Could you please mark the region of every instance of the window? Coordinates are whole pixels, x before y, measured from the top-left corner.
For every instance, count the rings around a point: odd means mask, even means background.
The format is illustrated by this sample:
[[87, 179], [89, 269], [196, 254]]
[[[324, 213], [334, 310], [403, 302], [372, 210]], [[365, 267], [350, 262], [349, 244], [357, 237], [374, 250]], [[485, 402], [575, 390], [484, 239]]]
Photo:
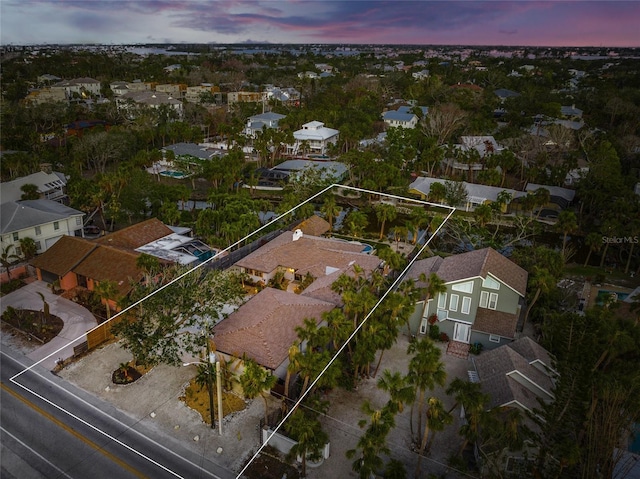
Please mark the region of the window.
[[491, 334], [489, 336], [489, 340], [490, 342], [499, 343], [500, 341], [500, 336], [495, 335]]
[[36, 241], [35, 243], [36, 247], [36, 250], [39, 251], [41, 250], [41, 243], [40, 241]]
[[59, 222], [58, 223], [57, 221], [53, 223], [54, 229], [54, 230], [58, 230], [60, 229]]
[[76, 225], [79, 226], [82, 224], [82, 221], [80, 217], [76, 217]]
[[13, 235], [13, 241], [18, 241], [19, 239], [19, 234], [16, 232], [14, 232]]
[[438, 302], [438, 308], [441, 309], [446, 309], [446, 307], [447, 293], [439, 293]]
[[456, 294], [451, 294], [449, 306], [449, 309], [452, 311], [457, 311], [458, 309], [458, 304], [459, 296]]
[[39, 226], [35, 226], [35, 234], [37, 235], [41, 235], [41, 227]]
[[463, 297], [462, 302], [461, 313], [465, 314], [469, 314], [471, 305], [471, 298], [469, 297]]
[[428, 319], [427, 318], [423, 318], [420, 325], [420, 329], [419, 330], [420, 334], [426, 334], [427, 330]]
[[480, 297], [480, 301], [479, 306], [483, 308], [487, 308], [489, 296], [489, 293], [485, 291], [482, 291]]
[[469, 293], [473, 293], [473, 281], [469, 281], [462, 283], [454, 284], [451, 286], [452, 290], [457, 291]]
[[489, 309], [495, 310], [497, 307], [498, 294], [496, 293], [490, 293], [489, 301], [488, 306]]
[[487, 275], [487, 276], [483, 281], [483, 287], [487, 288], [488, 289], [499, 290], [500, 288], [500, 284], [498, 281], [491, 277]]
[[20, 246], [16, 246], [15, 249], [15, 254], [18, 256], [22, 256], [21, 246], [20, 248]]

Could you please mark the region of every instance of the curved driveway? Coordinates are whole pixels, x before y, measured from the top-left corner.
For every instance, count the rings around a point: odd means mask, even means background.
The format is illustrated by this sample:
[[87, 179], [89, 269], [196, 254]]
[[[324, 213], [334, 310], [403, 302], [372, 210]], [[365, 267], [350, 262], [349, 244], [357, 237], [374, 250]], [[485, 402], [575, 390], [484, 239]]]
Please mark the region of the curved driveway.
[[40, 311], [44, 308], [42, 299], [37, 293], [43, 294], [50, 307], [50, 312], [63, 320], [64, 326], [61, 332], [52, 340], [28, 354], [29, 358], [37, 362], [42, 360], [41, 365], [50, 370], [54, 368], [58, 359], [66, 359], [73, 356], [73, 348], [85, 340], [85, 332], [97, 326], [97, 321], [90, 311], [75, 303], [52, 293], [44, 281], [36, 281], [0, 298], [0, 311], [4, 312], [9, 305], [15, 308], [30, 309]]

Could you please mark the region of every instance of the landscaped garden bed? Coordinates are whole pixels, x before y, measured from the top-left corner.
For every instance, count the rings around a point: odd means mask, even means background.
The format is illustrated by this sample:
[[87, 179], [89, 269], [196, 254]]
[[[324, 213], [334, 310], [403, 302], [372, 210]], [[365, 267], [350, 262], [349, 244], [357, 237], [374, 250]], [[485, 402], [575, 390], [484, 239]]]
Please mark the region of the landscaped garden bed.
[[48, 342], [58, 335], [65, 325], [62, 319], [47, 312], [25, 309], [14, 308], [9, 306], [1, 317], [3, 329], [12, 330], [17, 332], [30, 339], [34, 339], [44, 344]]

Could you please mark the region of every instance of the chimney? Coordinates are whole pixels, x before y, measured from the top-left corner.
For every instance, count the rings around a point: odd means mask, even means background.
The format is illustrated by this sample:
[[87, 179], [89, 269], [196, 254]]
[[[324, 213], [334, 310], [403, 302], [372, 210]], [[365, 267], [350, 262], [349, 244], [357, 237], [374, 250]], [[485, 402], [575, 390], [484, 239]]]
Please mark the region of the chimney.
[[52, 172], [52, 164], [50, 163], [41, 163], [40, 166], [40, 170], [45, 173], [47, 174], [51, 174]]

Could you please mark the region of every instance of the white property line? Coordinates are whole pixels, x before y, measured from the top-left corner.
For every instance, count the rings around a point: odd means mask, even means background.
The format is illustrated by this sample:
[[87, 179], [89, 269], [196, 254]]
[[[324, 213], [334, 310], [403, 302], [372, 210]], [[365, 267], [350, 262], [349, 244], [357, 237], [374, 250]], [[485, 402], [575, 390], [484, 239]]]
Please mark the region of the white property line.
[[[294, 404], [267, 438], [236, 477], [236, 479], [240, 479], [242, 475], [253, 461], [254, 461], [267, 444], [310, 392], [330, 366], [334, 363], [338, 356], [363, 326], [369, 318], [390, 292], [395, 288], [397, 284], [403, 280], [407, 272], [420, 255], [448, 220], [455, 211], [455, 207], [445, 206], [451, 211], [413, 258], [377, 302], [339, 349], [335, 353], [318, 375], [311, 383], [306, 390]], [[400, 199], [406, 199], [416, 202], [440, 207], [444, 206], [426, 202], [397, 196], [384, 194], [384, 196]], [[380, 195], [381, 193], [361, 189], [352, 187], [342, 187]]]
[[[103, 323], [95, 327], [16, 374], [8, 380], [35, 396], [93, 429], [177, 477], [182, 477], [103, 431], [92, 425], [27, 387], [17, 382], [17, 378], [70, 345], [82, 339], [88, 334], [110, 322], [181, 279], [222, 255], [243, 242], [296, 210], [303, 205], [322, 195], [335, 187], [421, 204], [442, 208], [451, 210], [447, 216], [404, 269], [355, 330], [329, 361], [325, 367], [311, 384], [305, 393], [298, 399], [294, 405], [254, 454], [237, 476], [239, 478], [265, 447], [269, 441], [273, 437], [327, 370], [375, 310], [403, 278], [406, 273], [433, 238], [447, 222], [457, 208], [451, 206], [384, 193], [333, 183], [265, 224], [196, 266], [175, 278], [119, 312]], [[76, 399], [85, 402], [64, 388], [59, 388]]]

